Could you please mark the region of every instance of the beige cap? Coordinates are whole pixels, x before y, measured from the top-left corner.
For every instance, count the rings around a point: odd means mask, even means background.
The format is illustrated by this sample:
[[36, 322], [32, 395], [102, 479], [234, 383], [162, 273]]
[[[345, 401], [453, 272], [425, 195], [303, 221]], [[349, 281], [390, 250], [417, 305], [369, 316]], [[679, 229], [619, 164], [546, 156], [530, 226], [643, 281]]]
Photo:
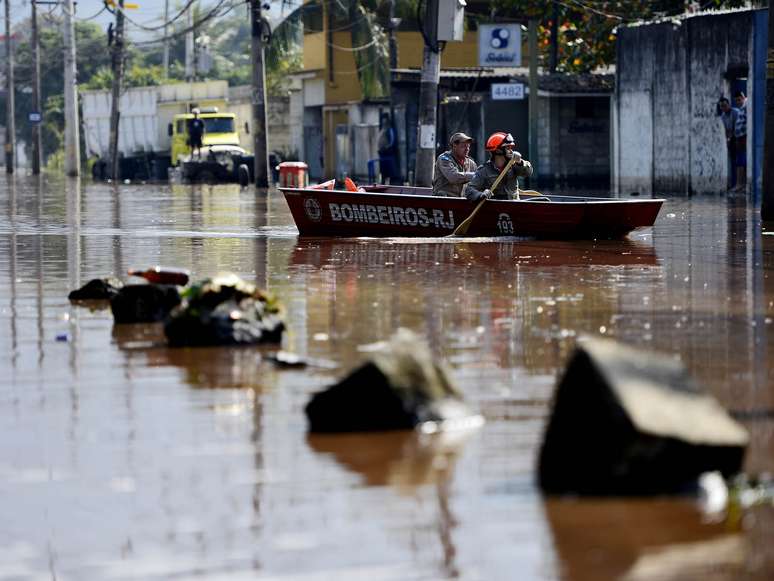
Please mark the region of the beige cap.
[[472, 142], [473, 138], [469, 136], [462, 132], [456, 132], [451, 136], [450, 140], [450, 144], [454, 144], [458, 142]]

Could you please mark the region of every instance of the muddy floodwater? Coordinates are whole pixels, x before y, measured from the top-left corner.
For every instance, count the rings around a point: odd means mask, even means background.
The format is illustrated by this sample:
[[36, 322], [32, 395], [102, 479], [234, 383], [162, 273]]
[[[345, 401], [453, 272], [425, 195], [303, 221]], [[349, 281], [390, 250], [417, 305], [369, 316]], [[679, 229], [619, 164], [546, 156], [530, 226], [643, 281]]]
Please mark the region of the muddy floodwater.
[[[0, 182], [0, 580], [148, 580], [191, 579], [340, 581], [431, 579], [500, 580], [698, 579], [702, 580], [774, 579], [774, 508], [770, 503], [728, 512], [710, 512], [693, 498], [609, 499], [545, 498], [535, 486], [535, 461], [556, 379], [580, 334], [604, 335], [676, 356], [751, 432], [746, 468], [750, 474], [774, 473], [774, 323], [774, 241], [745, 197], [708, 196], [667, 199], [655, 226], [616, 242], [544, 242], [515, 240], [299, 239], [280, 192], [261, 194], [231, 186], [108, 185], [59, 179], [17, 178]], [[89, 280], [158, 264], [188, 268], [195, 279], [230, 270], [277, 293], [288, 309], [285, 349], [338, 364], [339, 368], [278, 369], [266, 360], [266, 348], [167, 349], [160, 325], [114, 325], [109, 308], [70, 305], [66, 294]], [[416, 330], [447, 364], [468, 401], [487, 421], [479, 430], [423, 436], [403, 432], [373, 435], [309, 436], [303, 409], [309, 397], [367, 356], [367, 345], [385, 339], [399, 326]]]

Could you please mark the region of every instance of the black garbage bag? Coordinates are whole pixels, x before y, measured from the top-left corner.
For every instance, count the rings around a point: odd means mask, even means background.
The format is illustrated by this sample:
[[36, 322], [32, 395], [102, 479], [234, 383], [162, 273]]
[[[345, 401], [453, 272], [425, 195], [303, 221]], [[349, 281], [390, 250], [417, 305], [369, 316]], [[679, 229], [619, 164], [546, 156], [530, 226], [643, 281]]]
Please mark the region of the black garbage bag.
[[167, 317], [174, 307], [181, 303], [181, 298], [177, 287], [173, 285], [147, 284], [125, 285], [111, 300], [111, 308], [115, 323], [142, 323], [162, 321]]
[[263, 343], [280, 343], [285, 327], [280, 306], [273, 296], [234, 275], [221, 275], [213, 279], [207, 279], [191, 286], [183, 292], [183, 303], [171, 315], [165, 325], [165, 333], [170, 346], [196, 346], [247, 345]]
[[109, 300], [115, 296], [124, 285], [121, 281], [112, 277], [97, 279], [92, 279], [80, 288], [72, 291], [68, 295], [69, 301], [96, 300]]

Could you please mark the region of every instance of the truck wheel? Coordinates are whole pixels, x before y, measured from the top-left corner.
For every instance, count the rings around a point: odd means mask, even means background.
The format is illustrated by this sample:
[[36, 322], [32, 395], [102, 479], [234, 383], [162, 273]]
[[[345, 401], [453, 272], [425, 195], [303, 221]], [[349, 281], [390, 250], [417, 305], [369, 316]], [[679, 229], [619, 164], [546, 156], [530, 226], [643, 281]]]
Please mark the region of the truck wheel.
[[247, 187], [250, 182], [250, 174], [248, 166], [245, 164], [240, 164], [238, 168], [238, 181], [241, 187]]

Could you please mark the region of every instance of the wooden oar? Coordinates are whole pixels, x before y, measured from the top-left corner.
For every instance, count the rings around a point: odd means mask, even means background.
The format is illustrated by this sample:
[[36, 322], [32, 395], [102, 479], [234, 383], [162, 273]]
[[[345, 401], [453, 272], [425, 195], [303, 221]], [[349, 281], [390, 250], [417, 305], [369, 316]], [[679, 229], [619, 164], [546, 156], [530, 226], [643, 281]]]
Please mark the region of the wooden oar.
[[[474, 218], [481, 208], [487, 199], [485, 196], [477, 205], [467, 218], [461, 222], [449, 236], [459, 236], [464, 235], [467, 231]], [[517, 156], [514, 154], [504, 168], [496, 178], [490, 190], [493, 193], [508, 171], [517, 160]]]

